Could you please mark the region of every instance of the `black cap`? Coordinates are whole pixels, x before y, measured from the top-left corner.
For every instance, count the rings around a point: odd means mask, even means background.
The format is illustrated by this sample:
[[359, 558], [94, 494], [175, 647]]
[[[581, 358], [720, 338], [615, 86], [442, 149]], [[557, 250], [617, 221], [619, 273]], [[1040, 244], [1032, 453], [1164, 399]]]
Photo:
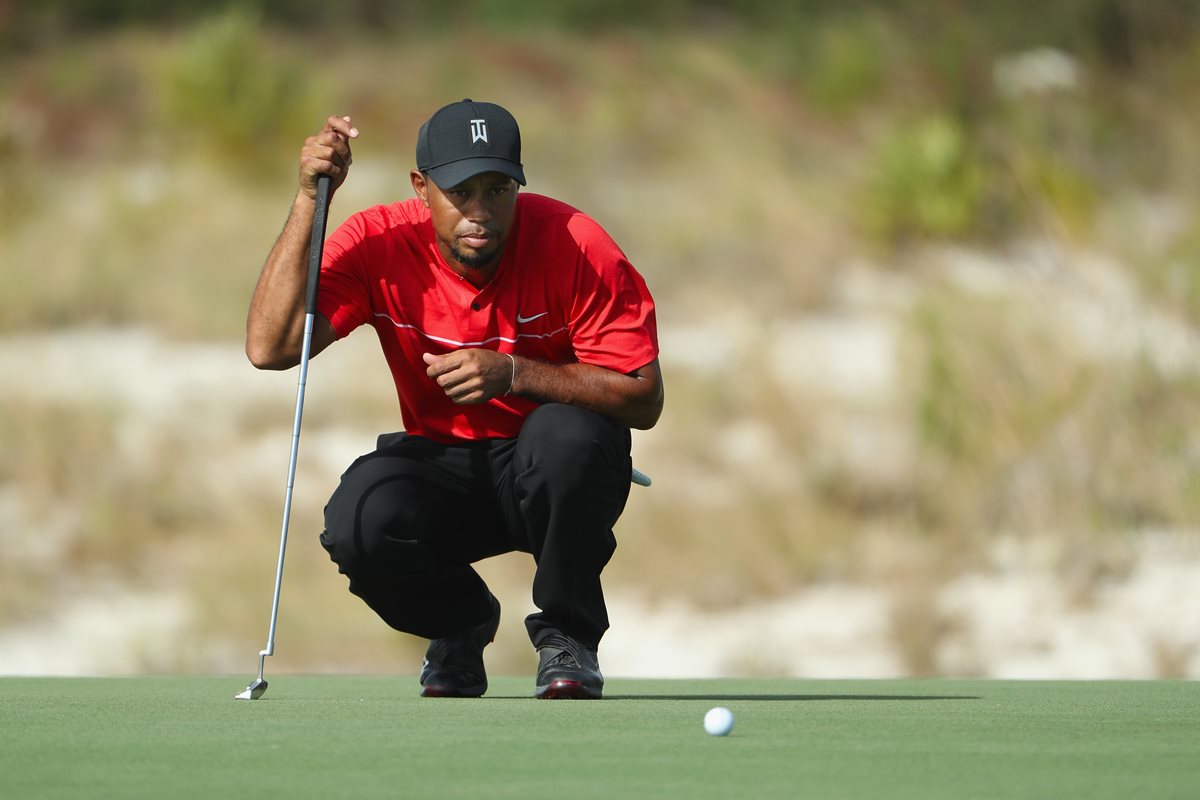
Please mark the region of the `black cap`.
[[438, 187], [451, 188], [480, 173], [494, 171], [510, 176], [523, 186], [526, 182], [520, 159], [520, 133], [515, 119], [507, 110], [495, 104], [465, 99], [440, 108], [419, 130], [416, 149], [416, 167], [428, 175]]

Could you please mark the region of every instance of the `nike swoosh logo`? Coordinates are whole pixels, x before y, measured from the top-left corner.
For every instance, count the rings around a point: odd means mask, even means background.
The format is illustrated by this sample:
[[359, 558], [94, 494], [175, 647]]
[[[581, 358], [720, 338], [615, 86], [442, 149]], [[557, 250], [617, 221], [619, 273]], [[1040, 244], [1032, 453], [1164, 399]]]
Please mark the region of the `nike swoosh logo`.
[[522, 324], [530, 322], [548, 314], [548, 312], [541, 312], [541, 313], [526, 317], [518, 313], [516, 318], [518, 323]]

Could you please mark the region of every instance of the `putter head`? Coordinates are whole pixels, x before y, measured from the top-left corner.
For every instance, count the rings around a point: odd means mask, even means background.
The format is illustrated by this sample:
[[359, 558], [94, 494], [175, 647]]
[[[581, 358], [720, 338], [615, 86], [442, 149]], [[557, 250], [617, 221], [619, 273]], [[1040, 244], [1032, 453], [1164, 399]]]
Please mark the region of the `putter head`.
[[235, 695], [235, 699], [242, 700], [257, 700], [264, 694], [268, 686], [267, 680], [259, 678], [250, 684], [244, 692]]

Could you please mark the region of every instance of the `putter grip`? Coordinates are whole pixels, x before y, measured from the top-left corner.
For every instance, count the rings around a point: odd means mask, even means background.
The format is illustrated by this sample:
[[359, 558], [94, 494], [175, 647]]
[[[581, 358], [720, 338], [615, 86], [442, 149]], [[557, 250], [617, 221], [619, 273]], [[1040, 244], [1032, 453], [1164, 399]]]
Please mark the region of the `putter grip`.
[[305, 309], [307, 314], [315, 314], [319, 279], [319, 275], [323, 252], [323, 245], [327, 224], [327, 214], [331, 189], [331, 177], [325, 173], [318, 176], [316, 197], [309, 253]]

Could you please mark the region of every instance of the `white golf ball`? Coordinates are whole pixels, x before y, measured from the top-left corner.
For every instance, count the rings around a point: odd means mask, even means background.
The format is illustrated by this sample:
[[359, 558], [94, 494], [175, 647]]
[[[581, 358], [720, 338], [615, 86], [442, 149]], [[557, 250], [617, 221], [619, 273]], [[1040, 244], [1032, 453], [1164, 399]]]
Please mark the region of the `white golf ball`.
[[734, 722], [734, 717], [732, 713], [729, 709], [722, 707], [716, 707], [711, 709], [705, 714], [703, 723], [705, 731], [709, 734], [715, 736], [725, 736], [729, 734], [732, 729]]

